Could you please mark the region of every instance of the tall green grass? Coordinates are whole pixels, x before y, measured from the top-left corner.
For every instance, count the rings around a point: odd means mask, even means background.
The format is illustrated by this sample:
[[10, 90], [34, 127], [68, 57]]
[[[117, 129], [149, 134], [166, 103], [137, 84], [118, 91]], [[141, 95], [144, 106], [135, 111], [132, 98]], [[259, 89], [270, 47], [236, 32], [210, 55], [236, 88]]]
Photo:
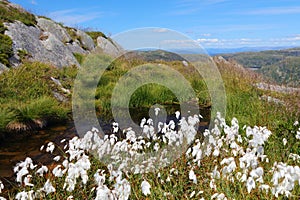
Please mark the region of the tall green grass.
[[57, 120], [64, 120], [68, 118], [67, 114], [70, 112], [70, 106], [66, 103], [60, 102], [53, 97], [53, 91], [59, 91], [58, 86], [53, 83], [50, 77], [54, 77], [60, 79], [62, 82], [63, 86], [71, 88], [72, 83], [71, 79], [75, 77], [71, 75], [76, 70], [71, 68], [67, 69], [58, 69], [42, 63], [26, 63], [16, 69], [12, 69], [1, 74], [0, 79], [0, 130], [5, 130], [9, 129], [13, 130], [23, 124], [21, 130], [26, 128], [26, 124], [30, 127], [34, 126], [36, 120], [48, 121]]

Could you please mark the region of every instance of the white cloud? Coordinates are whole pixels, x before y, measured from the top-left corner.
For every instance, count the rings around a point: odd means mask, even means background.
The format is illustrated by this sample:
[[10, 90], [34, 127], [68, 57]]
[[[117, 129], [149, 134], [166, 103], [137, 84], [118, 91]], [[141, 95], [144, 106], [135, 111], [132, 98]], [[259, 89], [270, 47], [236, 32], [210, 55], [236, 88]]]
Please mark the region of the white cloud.
[[295, 42], [300, 41], [300, 34], [295, 34], [297, 35], [281, 38], [271, 38], [270, 41], [275, 42]]
[[287, 37], [277, 38], [262, 39], [258, 38], [239, 38], [231, 39], [211, 38], [201, 38], [196, 40], [197, 42], [207, 48], [227, 48], [244, 47], [248, 47], [269, 46], [293, 46], [297, 45], [300, 46], [300, 34], [298, 34], [291, 36]]
[[200, 43], [217, 43], [221, 41], [217, 38], [200, 38], [196, 40]]
[[241, 12], [237, 13], [239, 14], [250, 15], [272, 15], [289, 14], [299, 14], [300, 12], [300, 8], [299, 6], [297, 7], [272, 7], [261, 9], [252, 10]]
[[30, 3], [33, 5], [37, 5], [37, 2], [34, 0], [30, 0]]
[[104, 14], [101, 12], [80, 12], [79, 9], [68, 9], [66, 10], [61, 10], [49, 13], [49, 17], [55, 20], [56, 21], [61, 22], [68, 25], [73, 25], [78, 24], [84, 22], [90, 21], [101, 17]]
[[212, 35], [209, 33], [205, 33], [200, 35], [203, 35], [201, 36], [208, 37]]

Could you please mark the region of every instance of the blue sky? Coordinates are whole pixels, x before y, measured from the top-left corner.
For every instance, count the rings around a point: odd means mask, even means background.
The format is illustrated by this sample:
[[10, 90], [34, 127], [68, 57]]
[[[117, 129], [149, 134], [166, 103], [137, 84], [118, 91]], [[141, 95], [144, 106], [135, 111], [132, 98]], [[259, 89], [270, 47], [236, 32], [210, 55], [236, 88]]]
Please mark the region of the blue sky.
[[12, 2], [22, 5], [24, 8], [36, 14], [47, 16], [66, 25], [82, 28], [89, 28], [101, 31], [108, 35], [112, 35], [135, 28], [150, 27], [158, 27], [172, 29], [185, 34], [202, 45], [207, 48], [232, 48], [241, 47], [274, 46], [300, 46], [300, 0], [253, 0], [249, 1], [233, 0], [125, 0], [77, 0], [73, 1], [59, 0], [12, 0]]

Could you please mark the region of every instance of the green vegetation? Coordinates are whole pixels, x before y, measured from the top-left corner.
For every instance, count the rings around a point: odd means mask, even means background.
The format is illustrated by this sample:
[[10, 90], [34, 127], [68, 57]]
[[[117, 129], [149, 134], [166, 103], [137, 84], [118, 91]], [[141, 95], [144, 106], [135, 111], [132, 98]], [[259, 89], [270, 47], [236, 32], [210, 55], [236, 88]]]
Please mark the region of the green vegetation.
[[72, 39], [74, 41], [79, 40], [79, 42], [81, 38], [76, 34], [76, 30], [75, 29], [70, 27], [64, 26], [61, 24], [62, 27], [65, 28]]
[[259, 72], [271, 79], [280, 84], [286, 85], [294, 87], [299, 87], [300, 85], [300, 78], [299, 80], [300, 74], [300, 67], [299, 65], [300, 61], [300, 57], [293, 57], [289, 56], [287, 57], [286, 57], [281, 61], [275, 64], [263, 66], [260, 68]]
[[86, 31], [87, 34], [93, 39], [94, 43], [97, 43], [97, 38], [99, 37], [103, 37], [107, 39], [109, 38], [103, 33], [99, 31]]
[[0, 79], [0, 101], [1, 105], [0, 112], [0, 130], [27, 130], [39, 126], [43, 127], [46, 122], [66, 120], [68, 118], [67, 114], [70, 112], [70, 108], [67, 104], [58, 102], [53, 96], [53, 91], [59, 91], [59, 88], [51, 81], [50, 77], [54, 77], [62, 80], [63, 87], [70, 88], [72, 83], [70, 75], [73, 73], [68, 72], [73, 68], [67, 69], [57, 69], [41, 63], [26, 63], [16, 69], [12, 69], [1, 74]]
[[[145, 69], [149, 68], [149, 71], [152, 67], [159, 69], [163, 65], [170, 67], [171, 69], [175, 69], [189, 81], [196, 92], [197, 97], [201, 106], [210, 106], [210, 98], [207, 91], [207, 88], [203, 80], [197, 73], [191, 74], [194, 70], [192, 66], [188, 67], [184, 66], [181, 61], [176, 61], [170, 62], [160, 61], [160, 64], [144, 65], [148, 62], [135, 58], [127, 60], [124, 58], [120, 58], [109, 65], [99, 81], [95, 96], [96, 100], [96, 108], [99, 113], [105, 113], [110, 116], [110, 105], [112, 92], [120, 78], [124, 76], [129, 71], [137, 66], [144, 66]], [[185, 87], [182, 91], [182, 95], [185, 99], [177, 99], [173, 92], [169, 89], [159, 84], [147, 84], [136, 89], [130, 98], [129, 107], [149, 107], [157, 103], [162, 104], [177, 104], [181, 101], [189, 101], [193, 100], [187, 95], [183, 94], [188, 92]], [[173, 87], [180, 83], [177, 79], [177, 77], [166, 79], [165, 77], [172, 75], [169, 71], [164, 71], [160, 70], [161, 73], [155, 75], [156, 79], [161, 80], [171, 80]], [[129, 81], [138, 83], [150, 74], [146, 71], [138, 73], [134, 77], [127, 75]], [[124, 95], [119, 95], [119, 104], [124, 105]], [[119, 88], [120, 92], [126, 93], [125, 89]], [[84, 78], [85, 83], [89, 78]], [[182, 88], [179, 84], [177, 88]], [[90, 77], [93, 81], [92, 77]]]
[[291, 48], [293, 49], [279, 50], [266, 51], [256, 52], [247, 52], [231, 54], [227, 54], [221, 55], [227, 59], [233, 59], [247, 68], [256, 68], [260, 70], [257, 70], [267, 78], [280, 84], [296, 87], [300, 86], [299, 77], [300, 77], [299, 62], [300, 48]]
[[73, 53], [74, 56], [77, 60], [79, 64], [82, 64], [84, 60], [84, 56], [85, 57], [83, 54], [77, 53]]
[[27, 25], [34, 25], [36, 24], [35, 15], [31, 14], [24, 10], [19, 10], [19, 9], [8, 4], [7, 2], [1, 1], [0, 4], [0, 45], [1, 43], [0, 50], [0, 63], [5, 64], [3, 65], [9, 66], [9, 62], [8, 60], [13, 54], [12, 45], [12, 41], [10, 37], [5, 35], [4, 34], [4, 33], [6, 29], [3, 24], [5, 22], [13, 22], [16, 20], [20, 21]]
[[[264, 154], [268, 156], [269, 162], [258, 161], [264, 171], [264, 183], [271, 184], [272, 174], [268, 172], [273, 166], [274, 162], [284, 162], [290, 165], [298, 165], [289, 157], [290, 153], [299, 154], [300, 142], [295, 137], [298, 127], [293, 125], [296, 120], [300, 121], [300, 94], [283, 94], [257, 89], [253, 84], [264, 81], [262, 77], [254, 72], [239, 68], [229, 62], [218, 64], [226, 89], [227, 101], [226, 123], [230, 126], [231, 118], [236, 117], [239, 121], [239, 133], [243, 139], [243, 143], [238, 143], [246, 150], [249, 145], [246, 139], [246, 131], [242, 126], [264, 126], [273, 132], [264, 146]], [[203, 156], [200, 167], [194, 163], [193, 158], [183, 155], [172, 164], [159, 170], [159, 172], [153, 172], [141, 175], [141, 174], [124, 173], [122, 178], [126, 178], [129, 182], [131, 187], [130, 199], [141, 199], [145, 197], [141, 190], [141, 182], [146, 179], [151, 185], [151, 193], [147, 199], [189, 199], [192, 192], [195, 191], [195, 199], [202, 197], [206, 199], [217, 193], [222, 193], [231, 199], [270, 199], [274, 198], [271, 192], [265, 193], [258, 189], [258, 185], [249, 194], [244, 182], [239, 182], [236, 178], [234, 183], [228, 179], [216, 178], [214, 183], [218, 190], [211, 189], [210, 183], [212, 170], [217, 166], [220, 172], [223, 165], [219, 165], [224, 158], [233, 157], [232, 148], [226, 142], [226, 133], [222, 130], [224, 137], [223, 149], [219, 157], [211, 156]], [[12, 121], [21, 118], [22, 122], [42, 118], [39, 116], [67, 116], [64, 108], [50, 97], [52, 85], [48, 81], [50, 75], [61, 80], [64, 87], [71, 89], [78, 70], [72, 67], [59, 70], [48, 66], [37, 64], [27, 64], [20, 68], [4, 73], [5, 78], [0, 79], [1, 88], [0, 98], [5, 104], [5, 98], [10, 98], [10, 103], [18, 106], [8, 105], [0, 108], [0, 124], [3, 128], [9, 124], [16, 126]], [[174, 61], [170, 62], [160, 61], [160, 65], [154, 64], [150, 65], [139, 59], [129, 59], [121, 58], [111, 63], [105, 71], [98, 83], [98, 75], [94, 64], [106, 66], [111, 62], [111, 58], [104, 54], [93, 59], [85, 59], [84, 65], [86, 73], [80, 83], [86, 86], [97, 85], [96, 94], [96, 107], [99, 115], [109, 114], [112, 91], [121, 77], [138, 66], [145, 66], [150, 68], [154, 66], [159, 67], [163, 64], [177, 70], [190, 82], [197, 94], [201, 105], [210, 106], [210, 100], [205, 84], [193, 69], [182, 65], [182, 61]], [[53, 199], [66, 199], [71, 195], [76, 197], [92, 198], [96, 197], [95, 186], [94, 175], [98, 169], [104, 169], [107, 176], [104, 184], [113, 189], [116, 179], [109, 180], [109, 170], [97, 159], [90, 154], [91, 169], [87, 170], [88, 182], [83, 186], [80, 179], [72, 192], [66, 191], [63, 187], [66, 176], [54, 177], [51, 171], [44, 177], [36, 176], [34, 170], [29, 173], [33, 174], [31, 183], [35, 185], [27, 190], [38, 190], [49, 179], [57, 191], [50, 193], [44, 198]], [[156, 103], [168, 103], [175, 104], [179, 101], [170, 90], [157, 84], [148, 84], [137, 89], [130, 98], [130, 106], [136, 107], [150, 106]], [[284, 100], [284, 105], [268, 102], [260, 99], [261, 95], [267, 95]], [[21, 192], [25, 188], [14, 186], [7, 196], [13, 196], [16, 192]], [[189, 170], [193, 170], [197, 179], [197, 185], [189, 179]], [[297, 198], [300, 191], [300, 186], [296, 183], [292, 195]], [[62, 155], [65, 159], [70, 155], [62, 153], [59, 148], [53, 155]], [[234, 156], [238, 171], [242, 171], [239, 166], [239, 156]], [[82, 91], [81, 95], [91, 95], [87, 86], [87, 90]], [[144, 77], [147, 73], [141, 73], [137, 80]], [[285, 146], [282, 141], [284, 137], [288, 142]], [[205, 193], [197, 195], [201, 190]], [[35, 101], [25, 101], [31, 98]], [[26, 78], [21, 79], [20, 74]], [[39, 120], [40, 125], [44, 120]], [[23, 124], [18, 123], [19, 128]], [[236, 177], [236, 171], [232, 174]], [[17, 118], [16, 113], [21, 117]], [[15, 102], [25, 102], [20, 104]]]
[[[7, 66], [9, 65], [9, 61], [8, 59], [13, 55], [12, 42], [11, 38], [8, 36], [1, 33], [0, 34], [0, 45], [1, 43], [0, 50], [0, 63], [1, 63]], [[0, 26], [1, 28], [1, 23]]]
[[16, 20], [20, 21], [26, 25], [30, 26], [35, 25], [36, 25], [37, 21], [36, 23], [35, 17], [34, 15], [24, 10], [21, 10], [13, 6], [12, 6], [6, 2], [1, 1], [0, 4], [0, 21], [1, 23], [6, 22], [13, 22]]

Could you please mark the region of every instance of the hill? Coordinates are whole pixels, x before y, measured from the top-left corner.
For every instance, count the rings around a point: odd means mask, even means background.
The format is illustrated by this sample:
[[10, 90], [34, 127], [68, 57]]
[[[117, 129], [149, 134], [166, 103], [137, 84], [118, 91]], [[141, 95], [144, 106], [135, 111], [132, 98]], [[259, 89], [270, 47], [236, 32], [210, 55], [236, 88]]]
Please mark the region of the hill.
[[300, 73], [300, 65], [299, 67], [300, 59], [300, 48], [293, 48], [289, 49], [277, 50], [272, 50], [256, 52], [248, 52], [229, 54], [221, 54], [226, 59], [232, 59], [243, 65], [244, 67], [253, 69], [262, 74], [267, 78], [279, 84], [284, 84], [289, 86], [298, 87], [300, 86], [300, 79], [299, 81]]

